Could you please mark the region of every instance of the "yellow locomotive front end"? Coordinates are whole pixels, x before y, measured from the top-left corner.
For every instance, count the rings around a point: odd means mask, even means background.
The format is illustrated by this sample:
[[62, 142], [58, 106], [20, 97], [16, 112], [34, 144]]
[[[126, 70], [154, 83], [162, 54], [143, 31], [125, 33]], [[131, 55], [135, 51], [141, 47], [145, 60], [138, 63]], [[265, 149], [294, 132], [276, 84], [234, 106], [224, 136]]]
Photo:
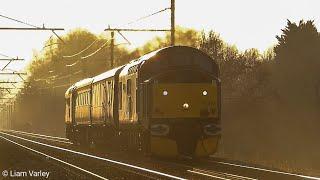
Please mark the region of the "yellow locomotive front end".
[[152, 154], [164, 157], [176, 157], [180, 155], [184, 156], [199, 157], [206, 157], [216, 152], [218, 146], [218, 142], [220, 138], [219, 99], [219, 89], [217, 80], [212, 80], [211, 82], [193, 83], [157, 83], [153, 84], [151, 89], [152, 93], [152, 104], [150, 112], [150, 117], [152, 120], [150, 126], [150, 149]]

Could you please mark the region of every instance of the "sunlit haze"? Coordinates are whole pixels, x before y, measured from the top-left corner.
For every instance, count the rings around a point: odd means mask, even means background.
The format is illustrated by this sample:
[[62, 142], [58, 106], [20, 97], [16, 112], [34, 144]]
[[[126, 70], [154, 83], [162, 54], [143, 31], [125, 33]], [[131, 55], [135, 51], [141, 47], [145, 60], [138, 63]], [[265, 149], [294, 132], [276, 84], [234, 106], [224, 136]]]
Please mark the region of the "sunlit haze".
[[1, 0], [0, 8], [0, 179], [45, 179], [249, 179], [320, 179], [320, 18], [320, 0], [118, 0]]
[[[281, 34], [281, 29], [285, 27], [286, 23], [286, 19], [296, 22], [302, 19], [306, 20], [313, 19], [316, 25], [319, 29], [320, 18], [320, 13], [318, 9], [320, 2], [316, 0], [285, 0], [281, 1], [275, 0], [262, 1], [250, 0], [230, 0], [218, 1], [206, 0], [190, 1], [176, 0], [176, 25], [184, 27], [207, 31], [212, 30], [220, 34], [223, 39], [230, 44], [236, 45], [241, 51], [250, 48], [256, 48], [263, 51], [272, 46], [276, 41], [275, 36]], [[147, 28], [170, 28], [170, 10], [137, 23], [126, 26], [127, 23], [138, 18], [152, 13], [170, 6], [170, 0], [155, 0], [151, 1], [145, 0], [127, 1], [123, 0], [111, 1], [92, 0], [88, 1], [80, 0], [76, 1], [54, 0], [56, 1], [33, 0], [24, 1], [14, 0], [1, 2], [0, 14], [15, 18], [29, 23], [38, 26], [65, 28], [65, 31], [59, 31], [58, 34], [62, 35], [75, 28], [81, 27], [98, 34], [107, 33], [102, 31], [109, 26], [114, 27]], [[50, 32], [32, 31], [0, 31], [0, 52], [7, 55], [15, 57], [17, 56], [30, 60], [32, 56], [33, 50], [41, 51], [44, 41], [54, 34]], [[163, 33], [155, 33], [136, 32], [132, 33], [124, 33], [131, 42], [133, 47], [141, 45], [146, 41], [157, 35], [163, 35]], [[0, 18], [0, 27], [28, 27], [21, 24], [2, 18]], [[26, 63], [12, 63], [9, 68], [20, 70]], [[119, 36], [117, 41], [123, 41]]]

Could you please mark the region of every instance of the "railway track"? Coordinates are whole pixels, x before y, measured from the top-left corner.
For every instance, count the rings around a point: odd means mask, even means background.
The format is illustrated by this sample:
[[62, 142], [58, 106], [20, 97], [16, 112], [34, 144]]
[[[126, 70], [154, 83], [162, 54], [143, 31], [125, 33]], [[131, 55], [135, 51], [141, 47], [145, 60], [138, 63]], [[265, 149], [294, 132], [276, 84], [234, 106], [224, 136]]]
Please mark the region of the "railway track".
[[227, 167], [233, 167], [234, 169], [238, 169], [238, 170], [250, 172], [250, 174], [256, 174], [256, 176], [263, 174], [273, 174], [280, 178], [286, 177], [288, 179], [305, 179], [316, 180], [320, 180], [320, 177], [316, 177], [308, 176], [300, 174], [286, 172], [278, 170], [269, 169], [265, 168], [251, 166], [249, 165], [239, 164], [222, 160], [214, 159], [216, 158], [212, 158], [208, 160], [204, 160], [209, 164], [210, 164], [214, 166], [219, 166], [219, 164], [222, 168]]
[[[49, 144], [36, 141], [19, 136], [15, 135], [11, 132], [11, 133], [4, 132], [0, 132], [0, 138], [1, 138], [17, 145], [27, 150], [35, 152], [37, 154], [45, 156], [50, 159], [54, 160], [58, 162], [62, 165], [71, 167], [83, 172], [84, 173], [97, 179], [121, 178], [148, 179], [185, 179], [180, 177], [145, 168], [101, 157], [69, 149], [64, 148]], [[21, 135], [23, 133], [16, 133]]]
[[57, 137], [45, 135], [32, 133], [20, 131], [10, 130], [6, 130], [6, 132], [10, 132], [16, 134], [23, 135], [28, 137], [32, 137], [37, 139], [41, 139], [49, 141], [57, 142], [67, 144], [74, 144], [68, 140], [70, 139], [59, 137]]
[[73, 170], [68, 170], [74, 174], [76, 174], [75, 170], [81, 173], [88, 174], [86, 175], [78, 175], [78, 178], [82, 178], [87, 177], [106, 180], [108, 178], [105, 178], [82, 168], [73, 164], [67, 162], [60, 159], [47, 154], [36, 150], [28, 147], [19, 143], [18, 143], [0, 135], [0, 138], [11, 143], [16, 145], [22, 148], [30, 151], [36, 154], [37, 155], [46, 157], [46, 158], [56, 162], [65, 167], [61, 167], [63, 168], [66, 169], [73, 168]]
[[[22, 141], [28, 145], [22, 145], [31, 148], [28, 146], [41, 146], [46, 153], [48, 148], [49, 149], [62, 152], [69, 155], [69, 158], [61, 158], [60, 154], [60, 160], [71, 164], [71, 167], [84, 174], [88, 171], [87, 175], [98, 179], [105, 178], [115, 178], [107, 172], [112, 172], [113, 175], [117, 174], [123, 177], [131, 179], [134, 177], [141, 179], [221, 179], [225, 180], [230, 179], [238, 180], [269, 179], [305, 179], [320, 180], [319, 178], [284, 172], [273, 170], [238, 164], [212, 158], [206, 160], [192, 161], [185, 160], [181, 161], [171, 161], [137, 157], [139, 158], [127, 161], [128, 157], [121, 158], [121, 155], [115, 158], [107, 158], [101, 153], [92, 153], [90, 154], [81, 150], [74, 150], [76, 147], [65, 138], [44, 135], [10, 130], [11, 131], [0, 132], [0, 137], [16, 142], [17, 141]], [[83, 165], [80, 161], [84, 160], [87, 162]], [[113, 160], [114, 159], [122, 159], [117, 161]], [[46, 157], [52, 156], [54, 159], [54, 155], [50, 155]], [[67, 164], [60, 162], [66, 166]], [[89, 163], [91, 166], [87, 167]]]

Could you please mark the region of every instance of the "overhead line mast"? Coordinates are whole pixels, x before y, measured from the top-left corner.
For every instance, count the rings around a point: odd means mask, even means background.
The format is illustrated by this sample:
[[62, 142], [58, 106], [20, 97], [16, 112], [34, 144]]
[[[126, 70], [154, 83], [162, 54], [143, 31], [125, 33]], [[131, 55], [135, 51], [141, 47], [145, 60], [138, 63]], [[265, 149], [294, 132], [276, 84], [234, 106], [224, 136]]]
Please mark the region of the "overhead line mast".
[[171, 11], [171, 45], [174, 46], [175, 44], [175, 0], [171, 0], [171, 9], [170, 7]]
[[[121, 33], [120, 31], [124, 31], [139, 32], [137, 31], [144, 32], [171, 32], [171, 46], [174, 46], [175, 44], [175, 0], [169, 0], [171, 1], [171, 5], [170, 8], [166, 8], [150, 15], [140, 18], [137, 21], [141, 20], [146, 18], [164, 11], [170, 9], [171, 11], [171, 29], [140, 29], [122, 28], [110, 28], [110, 26], [106, 29], [104, 30], [106, 31], [110, 31], [111, 33], [110, 55], [111, 63], [111, 67], [115, 66], [114, 65], [114, 33], [115, 31], [119, 33], [122, 37], [124, 37]], [[125, 38], [125, 39], [130, 45], [130, 42]], [[136, 21], [132, 21], [134, 22], [130, 22], [129, 24], [131, 24]]]

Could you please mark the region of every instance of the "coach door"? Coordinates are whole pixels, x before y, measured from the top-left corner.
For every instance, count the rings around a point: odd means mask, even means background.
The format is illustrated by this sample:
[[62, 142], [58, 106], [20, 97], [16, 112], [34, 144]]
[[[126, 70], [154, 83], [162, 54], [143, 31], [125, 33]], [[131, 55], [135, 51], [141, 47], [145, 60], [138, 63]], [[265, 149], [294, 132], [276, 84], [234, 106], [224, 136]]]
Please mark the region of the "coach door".
[[103, 119], [105, 123], [108, 123], [109, 120], [108, 115], [108, 110], [109, 112], [107, 100], [108, 92], [108, 87], [107, 82], [103, 82], [103, 92], [101, 93], [102, 95], [102, 108], [103, 106], [102, 113]]
[[110, 80], [106, 82], [105, 97], [106, 110], [106, 114], [107, 120], [111, 122], [113, 118], [113, 106], [112, 108], [113, 101], [112, 96], [113, 94], [112, 81], [110, 81]]
[[72, 124], [74, 125], [76, 124], [75, 119], [75, 114], [76, 100], [77, 96], [75, 92], [72, 92], [71, 97], [71, 116], [70, 114]]
[[132, 101], [132, 81], [133, 80], [129, 79], [127, 81], [127, 105], [128, 119], [131, 121], [133, 119], [132, 114], [133, 110]]

